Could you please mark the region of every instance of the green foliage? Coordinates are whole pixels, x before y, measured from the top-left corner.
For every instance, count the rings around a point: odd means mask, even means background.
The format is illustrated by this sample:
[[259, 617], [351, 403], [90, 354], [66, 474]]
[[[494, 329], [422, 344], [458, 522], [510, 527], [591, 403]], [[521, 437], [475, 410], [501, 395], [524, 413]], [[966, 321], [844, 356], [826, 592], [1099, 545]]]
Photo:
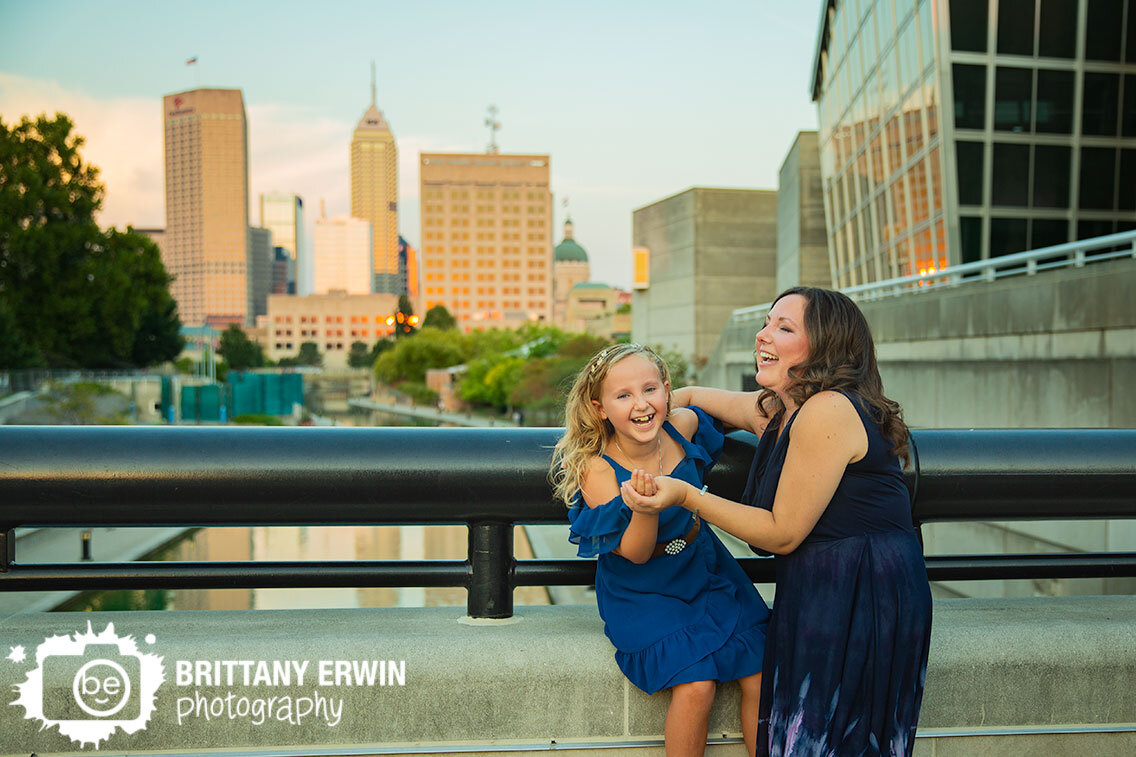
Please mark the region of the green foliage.
[[503, 407], [509, 404], [510, 394], [523, 373], [526, 361], [520, 357], [498, 354], [492, 357], [480, 358], [470, 363], [457, 392], [461, 398], [471, 403]]
[[402, 293], [399, 298], [397, 312], [393, 315], [395, 316], [394, 335], [396, 339], [404, 338], [416, 334], [418, 330], [415, 324], [416, 320], [414, 318], [413, 307], [407, 295]]
[[631, 311], [631, 303], [624, 303], [617, 306], [616, 310], [616, 314], [629, 314]]
[[422, 324], [422, 328], [435, 328], [441, 330], [448, 330], [457, 328], [456, 320], [444, 305], [438, 304], [428, 309]]
[[97, 169], [83, 161], [79, 151], [84, 139], [72, 133], [72, 121], [60, 113], [53, 117], [24, 118], [10, 128], [0, 120], [0, 295], [10, 310], [14, 324], [7, 325], [7, 333], [21, 335], [27, 350], [22, 354], [5, 356], [24, 366], [115, 368], [152, 364], [174, 358], [181, 349], [176, 310], [168, 290], [170, 280], [154, 243], [133, 231], [100, 230], [94, 219], [104, 196]]
[[243, 370], [262, 367], [266, 361], [262, 346], [249, 339], [241, 327], [236, 324], [230, 324], [221, 335], [217, 352], [226, 362], [231, 370]]
[[282, 426], [284, 425], [283, 421], [279, 418], [272, 415], [256, 413], [234, 415], [231, 421], [232, 423], [242, 425]]
[[105, 385], [87, 381], [66, 384], [52, 381], [43, 397], [44, 404], [43, 408], [52, 422], [61, 425], [120, 425], [129, 422], [124, 412], [130, 401], [124, 395]]
[[40, 360], [35, 350], [30, 347], [27, 340], [17, 325], [14, 314], [4, 298], [0, 295], [0, 366], [14, 368], [38, 367]]
[[320, 367], [323, 363], [323, 355], [319, 352], [317, 343], [310, 341], [306, 341], [300, 344], [299, 353], [294, 357], [281, 358], [276, 365], [282, 367], [305, 366], [311, 366]]
[[407, 381], [424, 383], [426, 370], [432, 368], [443, 368], [461, 364], [467, 359], [463, 335], [456, 331], [441, 331], [432, 328], [420, 330], [413, 338], [399, 339], [395, 347], [384, 352], [376, 361], [374, 369], [376, 378], [381, 382], [392, 385]]
[[438, 393], [433, 390], [428, 388], [424, 383], [411, 381], [407, 381], [399, 385], [398, 389], [411, 397], [415, 404], [419, 404], [432, 406], [436, 405], [439, 397]]
[[371, 349], [367, 366], [373, 367], [379, 356], [388, 350], [393, 348], [396, 343], [394, 339], [389, 337], [377, 340]]
[[689, 385], [692, 379], [691, 364], [687, 357], [677, 351], [658, 345], [652, 345], [652, 349], [661, 356], [667, 364], [670, 371], [672, 389], [677, 389]]
[[187, 356], [185, 357], [181, 357], [174, 361], [174, 366], [178, 372], [182, 374], [192, 375], [195, 373], [196, 361]]
[[347, 358], [348, 366], [355, 368], [366, 368], [373, 364], [371, 356], [371, 351], [365, 342], [359, 341], [355, 341], [351, 345]]

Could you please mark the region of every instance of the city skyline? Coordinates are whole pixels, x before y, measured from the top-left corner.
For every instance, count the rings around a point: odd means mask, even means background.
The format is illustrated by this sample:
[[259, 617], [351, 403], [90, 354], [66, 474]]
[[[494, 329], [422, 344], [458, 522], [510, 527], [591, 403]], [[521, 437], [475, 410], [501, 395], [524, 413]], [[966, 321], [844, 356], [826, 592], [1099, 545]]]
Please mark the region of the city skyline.
[[[369, 99], [370, 59], [381, 71], [399, 71], [398, 78], [378, 78], [377, 105], [398, 128], [400, 233], [419, 248], [418, 153], [484, 151], [490, 136], [483, 123], [488, 104], [500, 107], [498, 141], [502, 152], [551, 154], [556, 230], [563, 224], [567, 197], [578, 240], [591, 254], [594, 280], [629, 287], [631, 210], [693, 186], [775, 188], [778, 169], [797, 131], [816, 127], [816, 112], [807, 90], [820, 4], [710, 2], [694, 16], [686, 3], [577, 4], [570, 11], [502, 1], [475, 8], [447, 1], [392, 9], [347, 2], [317, 9], [302, 5], [225, 5], [206, 2], [182, 19], [141, 3], [119, 2], [107, 10], [52, 2], [29, 6], [0, 2], [0, 111], [6, 123], [45, 111], [69, 113], [87, 142], [83, 155], [100, 168], [108, 190], [101, 221], [108, 225], [150, 227], [163, 225], [160, 101], [165, 94], [201, 87], [241, 88], [249, 118], [250, 197], [273, 191], [299, 194], [312, 209], [324, 200], [329, 216], [349, 211], [348, 145], [361, 108]], [[91, 56], [89, 46], [60, 47], [55, 41], [69, 30], [98, 40], [105, 55]], [[383, 19], [383, 43], [376, 43], [368, 19]], [[310, 241], [315, 211], [306, 214], [305, 238]], [[291, 37], [299, 44], [285, 49], [278, 42]], [[225, 29], [216, 28], [224, 8]]]

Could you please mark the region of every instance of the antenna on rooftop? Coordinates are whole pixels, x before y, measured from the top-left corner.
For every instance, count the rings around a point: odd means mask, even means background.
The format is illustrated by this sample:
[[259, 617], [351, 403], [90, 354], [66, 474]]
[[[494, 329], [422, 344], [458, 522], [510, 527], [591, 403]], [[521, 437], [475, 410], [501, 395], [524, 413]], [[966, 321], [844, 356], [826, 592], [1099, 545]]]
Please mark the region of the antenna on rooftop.
[[491, 154], [497, 154], [499, 150], [496, 140], [496, 132], [500, 129], [501, 125], [497, 119], [497, 115], [499, 111], [496, 105], [490, 104], [487, 110], [487, 116], [484, 121], [484, 125], [490, 130], [490, 141], [486, 151]]
[[372, 107], [376, 107], [376, 84], [375, 61], [371, 60], [371, 77]]

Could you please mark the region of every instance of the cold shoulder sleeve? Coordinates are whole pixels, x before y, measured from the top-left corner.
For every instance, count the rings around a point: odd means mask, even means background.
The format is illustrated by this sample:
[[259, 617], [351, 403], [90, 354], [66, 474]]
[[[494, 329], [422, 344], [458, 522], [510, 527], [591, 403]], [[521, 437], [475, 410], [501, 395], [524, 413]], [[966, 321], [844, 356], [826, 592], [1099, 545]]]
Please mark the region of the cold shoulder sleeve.
[[697, 406], [688, 407], [695, 413], [698, 419], [698, 424], [691, 443], [705, 454], [703, 461], [702, 471], [703, 475], [715, 464], [722, 451], [724, 443], [724, 434], [721, 422], [711, 416]]
[[607, 503], [591, 508], [586, 505], [581, 496], [577, 495], [576, 502], [567, 510], [570, 524], [569, 541], [578, 546], [578, 556], [583, 557], [593, 557], [610, 552], [618, 547], [624, 532], [631, 520], [632, 512], [618, 495]]

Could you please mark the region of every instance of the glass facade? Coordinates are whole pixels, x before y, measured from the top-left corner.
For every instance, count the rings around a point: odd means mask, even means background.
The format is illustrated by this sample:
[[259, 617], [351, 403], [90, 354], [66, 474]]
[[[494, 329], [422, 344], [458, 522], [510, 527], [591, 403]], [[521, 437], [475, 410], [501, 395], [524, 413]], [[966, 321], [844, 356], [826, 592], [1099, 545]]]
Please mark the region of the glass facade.
[[844, 287], [906, 275], [930, 275], [943, 267], [1083, 238], [1088, 232], [1132, 228], [1136, 220], [1136, 0], [828, 0], [818, 51], [813, 90], [819, 113], [819, 141], [833, 285]]

